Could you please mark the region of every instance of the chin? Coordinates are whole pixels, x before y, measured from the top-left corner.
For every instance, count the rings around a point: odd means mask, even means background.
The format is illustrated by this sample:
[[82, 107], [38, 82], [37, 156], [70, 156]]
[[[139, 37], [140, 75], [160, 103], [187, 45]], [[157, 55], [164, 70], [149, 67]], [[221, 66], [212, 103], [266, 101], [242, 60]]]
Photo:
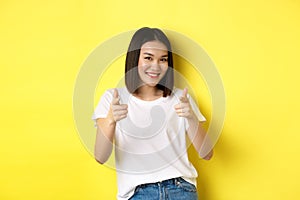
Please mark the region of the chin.
[[154, 87], [159, 83], [146, 83], [145, 85], [152, 87]]
[[143, 81], [142, 86], [147, 86], [154, 87], [160, 82], [158, 81], [151, 81], [147, 80], [149, 81]]

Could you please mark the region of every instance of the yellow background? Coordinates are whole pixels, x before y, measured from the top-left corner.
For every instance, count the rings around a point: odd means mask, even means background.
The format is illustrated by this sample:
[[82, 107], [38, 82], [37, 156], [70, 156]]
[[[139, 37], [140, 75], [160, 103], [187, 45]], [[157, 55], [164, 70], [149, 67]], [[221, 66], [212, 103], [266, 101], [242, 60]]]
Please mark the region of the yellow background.
[[[170, 29], [186, 35], [201, 45], [215, 62], [223, 81], [226, 93], [226, 118], [222, 134], [215, 148], [215, 157], [210, 161], [197, 160], [193, 154], [192, 159], [199, 173], [198, 188], [200, 199], [211, 200], [264, 200], [299, 199], [300, 164], [299, 159], [300, 149], [299, 122], [299, 91], [300, 3], [295, 0], [261, 1], [257, 0], [247, 1], [232, 0], [226, 1], [217, 0], [211, 1], [160, 1], [91, 1], [36, 1], [31, 0], [25, 1], [7, 0], [0, 3], [0, 76], [0, 105], [1, 109], [0, 144], [0, 199], [114, 199], [116, 194], [116, 177], [114, 171], [96, 163], [80, 141], [73, 119], [72, 98], [75, 81], [81, 65], [95, 47], [112, 36], [122, 32], [146, 26]], [[208, 108], [205, 113], [210, 114]]]

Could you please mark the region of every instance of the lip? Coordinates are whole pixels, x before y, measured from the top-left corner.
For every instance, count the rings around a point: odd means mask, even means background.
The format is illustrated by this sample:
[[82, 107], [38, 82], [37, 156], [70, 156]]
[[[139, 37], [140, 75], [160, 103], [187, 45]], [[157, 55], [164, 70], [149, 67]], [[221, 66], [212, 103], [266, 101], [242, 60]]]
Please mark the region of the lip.
[[160, 73], [149, 72], [145, 72], [149, 77], [154, 79], [159, 77], [160, 75]]

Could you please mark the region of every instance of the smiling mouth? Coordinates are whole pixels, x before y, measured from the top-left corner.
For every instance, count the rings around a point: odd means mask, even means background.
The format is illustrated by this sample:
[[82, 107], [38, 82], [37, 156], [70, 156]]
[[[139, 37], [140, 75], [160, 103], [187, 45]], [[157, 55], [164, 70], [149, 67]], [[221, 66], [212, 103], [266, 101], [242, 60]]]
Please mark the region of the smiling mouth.
[[146, 73], [149, 77], [155, 79], [153, 78], [158, 78], [160, 74], [161, 73], [154, 73], [146, 72]]

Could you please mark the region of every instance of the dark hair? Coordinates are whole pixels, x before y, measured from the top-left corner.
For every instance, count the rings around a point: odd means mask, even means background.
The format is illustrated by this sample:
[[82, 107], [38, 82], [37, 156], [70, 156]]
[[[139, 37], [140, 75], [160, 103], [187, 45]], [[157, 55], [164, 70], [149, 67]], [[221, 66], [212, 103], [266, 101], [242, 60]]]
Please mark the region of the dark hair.
[[172, 92], [174, 84], [173, 62], [173, 58], [171, 49], [171, 45], [167, 37], [160, 29], [154, 28], [143, 27], [135, 32], [131, 40], [127, 53], [125, 65], [125, 83], [127, 88], [130, 93], [135, 93], [138, 88], [140, 83], [140, 79], [139, 77], [137, 68], [140, 54], [141, 46], [145, 43], [151, 41], [158, 41], [162, 43], [167, 47], [168, 51], [168, 69], [165, 75], [155, 87], [163, 91], [163, 97], [169, 96]]

